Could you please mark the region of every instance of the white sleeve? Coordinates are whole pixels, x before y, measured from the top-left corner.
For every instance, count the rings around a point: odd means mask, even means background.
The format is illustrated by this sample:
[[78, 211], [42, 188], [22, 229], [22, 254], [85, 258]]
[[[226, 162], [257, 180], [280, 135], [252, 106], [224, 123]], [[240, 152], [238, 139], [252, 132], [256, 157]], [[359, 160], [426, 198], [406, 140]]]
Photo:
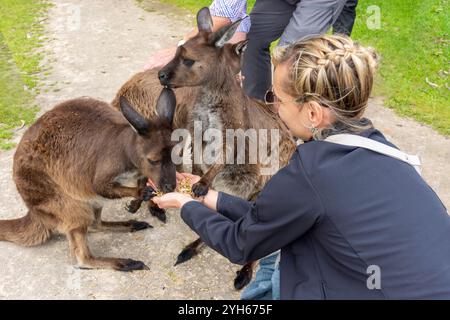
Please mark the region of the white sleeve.
[[212, 16], [224, 17], [229, 18], [232, 23], [240, 19], [244, 19], [241, 23], [236, 32], [248, 32], [250, 28], [250, 19], [246, 13], [247, 9], [247, 0], [214, 0], [210, 6], [210, 11]]

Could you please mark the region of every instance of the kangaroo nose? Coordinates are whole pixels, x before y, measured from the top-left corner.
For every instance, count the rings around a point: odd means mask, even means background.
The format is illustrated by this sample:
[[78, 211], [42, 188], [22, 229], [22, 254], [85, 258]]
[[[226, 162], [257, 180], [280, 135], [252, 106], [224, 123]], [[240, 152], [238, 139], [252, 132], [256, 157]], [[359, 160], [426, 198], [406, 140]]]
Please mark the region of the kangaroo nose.
[[162, 85], [166, 85], [169, 79], [169, 73], [163, 70], [160, 70], [158, 73], [158, 77], [160, 81], [160, 82]]
[[175, 185], [171, 184], [164, 184], [163, 187], [163, 191], [166, 193], [171, 192], [175, 190]]

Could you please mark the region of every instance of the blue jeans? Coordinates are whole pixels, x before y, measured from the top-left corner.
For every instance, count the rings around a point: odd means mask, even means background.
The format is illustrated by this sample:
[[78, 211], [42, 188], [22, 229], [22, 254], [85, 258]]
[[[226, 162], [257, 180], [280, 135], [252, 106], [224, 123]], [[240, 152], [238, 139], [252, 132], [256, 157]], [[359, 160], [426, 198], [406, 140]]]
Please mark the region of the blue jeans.
[[242, 300], [280, 300], [280, 273], [278, 260], [279, 252], [276, 252], [264, 258], [259, 261], [259, 268], [256, 274], [255, 278], [244, 290], [241, 295]]

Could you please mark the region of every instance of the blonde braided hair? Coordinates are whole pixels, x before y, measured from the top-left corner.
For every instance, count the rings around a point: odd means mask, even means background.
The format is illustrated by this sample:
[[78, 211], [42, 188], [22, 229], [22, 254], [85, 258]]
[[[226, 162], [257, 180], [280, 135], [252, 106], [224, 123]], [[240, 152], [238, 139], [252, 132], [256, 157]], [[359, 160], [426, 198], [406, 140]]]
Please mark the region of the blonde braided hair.
[[[363, 131], [367, 126], [358, 125], [360, 119], [366, 108], [373, 84], [374, 76], [376, 71], [378, 58], [375, 52], [370, 48], [365, 48], [354, 42], [348, 36], [338, 35], [320, 35], [301, 40], [288, 46], [277, 48], [274, 52], [272, 60], [275, 67], [282, 63], [290, 63], [290, 75], [285, 81], [284, 87], [286, 92], [295, 97], [297, 102], [302, 104], [311, 101], [315, 101], [321, 105], [329, 108], [333, 113], [339, 125], [344, 125], [349, 131]], [[316, 138], [321, 138], [322, 132], [319, 131]]]

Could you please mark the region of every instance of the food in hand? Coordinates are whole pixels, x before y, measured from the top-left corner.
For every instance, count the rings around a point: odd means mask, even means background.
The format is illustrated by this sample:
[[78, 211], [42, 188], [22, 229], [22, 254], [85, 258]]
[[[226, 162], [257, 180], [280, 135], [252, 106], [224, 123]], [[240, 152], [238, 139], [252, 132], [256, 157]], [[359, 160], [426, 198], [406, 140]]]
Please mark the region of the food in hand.
[[[194, 196], [194, 195], [192, 191], [192, 185], [189, 179], [187, 178], [179, 182], [175, 191], [181, 193], [191, 195], [193, 198]], [[158, 190], [159, 191], [153, 191], [153, 194], [158, 197], [164, 195], [164, 193], [163, 192]]]

